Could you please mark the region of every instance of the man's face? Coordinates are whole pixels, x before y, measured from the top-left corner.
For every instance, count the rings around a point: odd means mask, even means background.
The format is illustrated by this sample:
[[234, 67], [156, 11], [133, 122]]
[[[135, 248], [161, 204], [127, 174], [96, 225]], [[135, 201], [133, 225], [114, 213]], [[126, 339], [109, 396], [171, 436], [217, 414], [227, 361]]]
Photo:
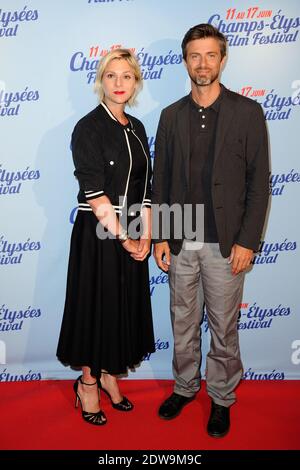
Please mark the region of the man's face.
[[189, 75], [193, 83], [197, 86], [201, 87], [211, 85], [219, 76], [220, 70], [223, 65], [225, 58], [221, 59], [220, 44], [218, 40], [214, 38], [204, 38], [190, 41], [187, 45], [186, 67]]

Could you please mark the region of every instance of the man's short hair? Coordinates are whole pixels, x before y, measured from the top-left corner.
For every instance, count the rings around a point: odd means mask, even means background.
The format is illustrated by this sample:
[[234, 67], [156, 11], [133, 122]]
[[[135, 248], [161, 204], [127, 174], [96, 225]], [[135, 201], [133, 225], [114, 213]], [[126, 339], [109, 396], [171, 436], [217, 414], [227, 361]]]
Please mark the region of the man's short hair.
[[209, 24], [204, 23], [195, 26], [189, 29], [185, 35], [181, 44], [182, 52], [184, 60], [186, 60], [187, 52], [187, 44], [192, 41], [198, 39], [210, 38], [214, 38], [219, 41], [220, 47], [221, 59], [226, 56], [226, 45], [227, 41], [225, 36], [215, 27]]

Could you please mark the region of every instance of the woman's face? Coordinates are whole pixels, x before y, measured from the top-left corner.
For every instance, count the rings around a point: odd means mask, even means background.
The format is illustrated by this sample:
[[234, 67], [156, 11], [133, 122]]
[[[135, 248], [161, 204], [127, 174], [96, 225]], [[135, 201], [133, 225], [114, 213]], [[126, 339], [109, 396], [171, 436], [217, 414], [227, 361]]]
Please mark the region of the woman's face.
[[135, 90], [136, 85], [136, 81], [133, 69], [132, 68], [125, 59], [114, 59], [110, 61], [105, 70], [102, 79], [102, 85], [104, 93], [104, 100], [107, 105], [125, 104], [132, 96]]

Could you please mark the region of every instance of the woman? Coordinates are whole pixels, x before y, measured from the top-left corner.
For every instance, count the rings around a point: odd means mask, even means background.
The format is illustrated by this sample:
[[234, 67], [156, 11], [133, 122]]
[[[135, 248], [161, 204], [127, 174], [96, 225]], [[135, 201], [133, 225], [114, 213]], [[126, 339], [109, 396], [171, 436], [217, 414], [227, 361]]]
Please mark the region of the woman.
[[121, 394], [115, 376], [138, 364], [148, 352], [155, 352], [150, 299], [148, 266], [147, 257], [149, 253], [151, 240], [150, 188], [151, 168], [148, 145], [144, 128], [141, 122], [123, 111], [126, 104], [132, 105], [141, 86], [141, 73], [137, 60], [128, 49], [115, 49], [106, 55], [100, 63], [97, 72], [95, 87], [100, 99], [100, 105], [80, 120], [75, 127], [72, 136], [72, 149], [76, 176], [79, 182], [80, 190], [78, 196], [79, 207], [72, 234], [65, 307], [57, 353], [58, 358], [64, 363], [82, 367], [82, 374], [74, 384], [75, 407], [80, 401], [83, 419], [91, 424], [102, 425], [106, 423], [106, 417], [99, 405], [100, 389], [110, 396], [112, 406], [121, 411], [131, 411], [133, 404]]

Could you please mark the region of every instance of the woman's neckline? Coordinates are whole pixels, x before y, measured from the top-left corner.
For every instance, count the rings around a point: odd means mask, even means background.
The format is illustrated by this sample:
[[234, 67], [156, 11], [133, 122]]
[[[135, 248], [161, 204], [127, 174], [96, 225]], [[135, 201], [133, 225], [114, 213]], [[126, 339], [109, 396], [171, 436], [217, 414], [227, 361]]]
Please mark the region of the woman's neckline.
[[118, 122], [121, 126], [126, 127], [131, 122], [124, 111], [124, 117], [125, 117], [127, 121], [126, 123], [122, 123], [113, 112], [109, 107], [103, 100], [101, 103], [105, 108], [107, 110], [108, 114], [110, 114], [113, 119]]

